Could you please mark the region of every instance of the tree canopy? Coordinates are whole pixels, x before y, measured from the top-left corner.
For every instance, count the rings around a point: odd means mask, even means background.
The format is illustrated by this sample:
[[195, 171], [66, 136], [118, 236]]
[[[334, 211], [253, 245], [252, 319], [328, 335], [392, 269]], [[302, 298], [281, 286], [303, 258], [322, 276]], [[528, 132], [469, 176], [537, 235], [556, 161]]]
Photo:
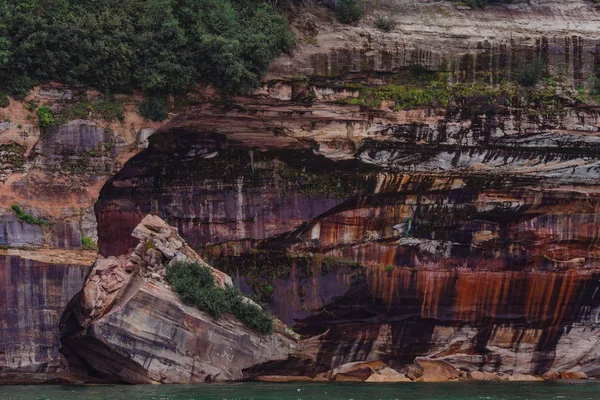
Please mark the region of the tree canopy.
[[0, 0], [0, 89], [16, 95], [23, 94], [38, 82], [56, 80], [69, 84], [84, 84], [106, 92], [121, 92], [136, 88], [152, 93], [183, 93], [195, 82], [209, 82], [228, 93], [236, 94], [243, 93], [256, 86], [273, 58], [292, 47], [293, 41], [286, 19], [264, 0]]

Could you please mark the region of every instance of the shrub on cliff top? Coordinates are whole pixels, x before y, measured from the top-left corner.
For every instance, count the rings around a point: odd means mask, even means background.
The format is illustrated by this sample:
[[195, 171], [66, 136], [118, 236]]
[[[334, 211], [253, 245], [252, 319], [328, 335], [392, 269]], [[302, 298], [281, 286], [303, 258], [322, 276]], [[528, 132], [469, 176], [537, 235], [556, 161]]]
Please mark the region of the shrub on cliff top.
[[384, 15], [378, 14], [376, 16], [375, 23], [375, 27], [382, 31], [387, 32], [391, 32], [394, 28], [396, 24], [393, 18], [382, 16]]
[[263, 334], [269, 334], [273, 332], [272, 316], [247, 300], [241, 292], [229, 286], [224, 290], [216, 286], [210, 269], [195, 262], [177, 262], [167, 268], [166, 275], [166, 280], [184, 303], [195, 306], [199, 309], [207, 312], [217, 319], [225, 313], [229, 312], [251, 329]]
[[162, 97], [156, 96], [148, 96], [140, 103], [139, 108], [140, 115], [149, 120], [156, 121], [161, 121], [165, 120], [168, 116], [168, 112], [166, 102]]
[[355, 24], [361, 19], [363, 14], [362, 10], [356, 0], [339, 0], [336, 12], [338, 21], [345, 24]]

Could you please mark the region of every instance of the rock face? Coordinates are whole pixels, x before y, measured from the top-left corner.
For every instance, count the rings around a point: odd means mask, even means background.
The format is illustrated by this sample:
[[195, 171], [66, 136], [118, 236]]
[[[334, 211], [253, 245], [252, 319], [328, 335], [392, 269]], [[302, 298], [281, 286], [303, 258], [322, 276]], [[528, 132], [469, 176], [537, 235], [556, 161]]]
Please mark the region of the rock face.
[[[198, 255], [189, 248], [173, 228], [157, 217], [147, 216], [132, 233], [140, 242], [130, 254], [118, 257], [99, 257], [82, 290], [72, 301], [62, 319], [62, 343], [72, 371], [92, 373], [109, 381], [136, 383], [193, 383], [242, 379], [244, 369], [263, 363], [287, 359], [297, 351], [296, 340], [281, 328], [271, 335], [263, 336], [249, 329], [229, 314], [217, 320], [197, 309], [184, 305], [163, 280], [165, 265], [174, 260], [203, 262]], [[231, 277], [213, 269], [216, 284], [222, 286], [231, 284]]]
[[[589, 75], [598, 75], [597, 28], [587, 21], [599, 12], [587, 2], [543, 2], [534, 0], [477, 11], [456, 10], [455, 4], [435, 2], [428, 13], [409, 8], [394, 13], [398, 28], [387, 34], [373, 29], [370, 18], [357, 27], [318, 24], [308, 32], [302, 21], [319, 20], [319, 15], [303, 15], [295, 27], [302, 40], [292, 56], [282, 56], [272, 64], [264, 86], [251, 96], [230, 99], [227, 103], [207, 102], [179, 116], [149, 138], [147, 149], [132, 159], [104, 186], [96, 206], [101, 254], [118, 255], [137, 244], [128, 234], [148, 212], [157, 214], [179, 229], [180, 235], [214, 266], [230, 274], [243, 290], [261, 296], [280, 319], [306, 338], [301, 353], [311, 361], [294, 369], [280, 362], [276, 375], [316, 376], [349, 363], [379, 361], [402, 374], [418, 360], [442, 368], [425, 379], [460, 379], [530, 379], [548, 372], [581, 371], [592, 377], [599, 376], [600, 295], [598, 234], [600, 158], [598, 103], [585, 98], [590, 89]], [[520, 73], [537, 59], [543, 63], [547, 79], [527, 88], [517, 84]], [[341, 374], [339, 379], [358, 380], [365, 378]]]
[[[82, 291], [64, 317], [63, 342], [70, 369], [125, 382], [195, 382], [267, 375], [273, 380], [330, 379], [322, 375], [348, 364], [382, 362], [386, 367], [337, 374], [340, 380], [394, 380], [410, 372], [414, 380], [497, 379], [513, 381], [563, 377], [599, 377], [600, 335], [600, 258], [598, 221], [600, 204], [600, 109], [591, 86], [600, 76], [597, 23], [600, 13], [588, 0], [558, 1], [531, 0], [480, 10], [458, 10], [452, 2], [432, 2], [415, 7], [399, 1], [391, 5], [397, 28], [387, 34], [372, 28], [372, 14], [355, 27], [333, 24], [305, 9], [294, 24], [299, 46], [273, 63], [262, 87], [248, 97], [208, 99], [160, 128], [128, 119], [119, 129], [120, 141], [88, 121], [77, 121], [50, 131], [47, 142], [29, 136], [26, 149], [11, 143], [19, 138], [15, 122], [0, 124], [0, 179], [8, 183], [0, 198], [6, 205], [27, 201], [60, 220], [49, 233], [1, 214], [0, 245], [79, 247], [82, 233], [97, 240], [102, 254]], [[204, 258], [227, 275], [218, 275], [267, 301], [275, 315], [305, 337], [298, 350], [301, 359], [290, 360], [286, 336], [259, 337], [228, 317], [217, 321], [179, 303], [163, 282], [164, 263], [184, 258]], [[538, 60], [543, 64], [545, 79], [530, 87], [516, 87], [520, 72]], [[138, 226], [148, 213], [160, 216], [178, 231]], [[51, 258], [39, 248], [27, 257]], [[426, 91], [441, 85], [451, 91]], [[87, 211], [95, 201], [95, 218]], [[316, 19], [309, 30], [302, 24]]]
[[79, 291], [90, 269], [89, 265], [81, 265], [72, 260], [72, 264], [62, 263], [51, 263], [32, 260], [16, 255], [9, 255], [4, 251], [0, 251], [0, 281], [2, 285], [0, 300], [0, 367], [0, 373], [6, 373], [18, 378], [20, 382], [27, 382], [31, 373], [47, 376], [39, 380], [47, 379], [48, 374], [62, 371], [63, 367], [59, 353], [60, 344], [58, 324], [61, 315], [72, 296]]
[[[97, 239], [96, 221], [93, 206], [104, 183], [135, 151], [136, 131], [146, 128], [156, 128], [161, 124], [143, 120], [137, 113], [137, 102], [130, 96], [120, 96], [112, 105], [123, 108], [123, 120], [108, 120], [104, 116], [89, 112], [91, 105], [110, 100], [96, 93], [83, 91], [79, 88], [72, 91], [53, 83], [41, 88], [35, 88], [22, 100], [11, 99], [6, 107], [0, 106], [0, 278], [0, 384], [35, 383], [81, 380], [65, 373], [64, 357], [60, 357], [59, 320], [69, 300], [79, 291], [96, 258], [95, 243]], [[44, 130], [39, 127], [36, 107], [47, 105], [55, 114], [56, 120], [68, 118], [68, 112], [59, 117], [58, 113], [79, 106], [86, 111], [85, 120], [70, 121]], [[43, 227], [26, 218], [21, 220], [11, 209], [11, 205], [18, 205], [26, 215], [46, 221]]]
[[[540, 375], [550, 369], [567, 370], [583, 363], [584, 372], [592, 376], [599, 373], [596, 365], [600, 298], [594, 295], [599, 287], [597, 249], [597, 197], [585, 174], [572, 176], [581, 186], [560, 186], [552, 176], [470, 172], [413, 174], [375, 168], [354, 160], [336, 161], [303, 149], [268, 149], [259, 153], [242, 144], [228, 145], [215, 133], [190, 135], [177, 131], [152, 136], [150, 149], [130, 161], [103, 190], [97, 206], [101, 251], [110, 256], [135, 245], [123, 234], [146, 213], [155, 211], [178, 226], [183, 235], [219, 268], [235, 276], [241, 287], [263, 296], [277, 316], [305, 337], [319, 335], [313, 369], [324, 372], [344, 363], [380, 359], [399, 371], [421, 356], [442, 359], [466, 371]], [[549, 162], [546, 171], [555, 167]]]
[[0, 215], [0, 245], [7, 246], [11, 245], [16, 247], [31, 246], [39, 246], [44, 244], [45, 241], [43, 229], [39, 226], [22, 222], [18, 218], [14, 213]]

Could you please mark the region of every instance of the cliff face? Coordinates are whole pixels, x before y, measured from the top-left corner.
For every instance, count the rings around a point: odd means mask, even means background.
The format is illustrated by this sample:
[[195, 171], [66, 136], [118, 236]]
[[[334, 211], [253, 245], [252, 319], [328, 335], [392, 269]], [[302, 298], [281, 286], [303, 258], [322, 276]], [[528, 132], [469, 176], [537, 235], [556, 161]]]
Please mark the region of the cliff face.
[[[96, 204], [101, 252], [106, 255], [120, 254], [133, 244], [126, 235], [146, 213], [156, 213], [178, 227], [183, 236], [218, 268], [228, 272], [241, 287], [264, 297], [276, 315], [305, 337], [312, 337], [312, 364], [304, 371], [323, 371], [354, 361], [382, 360], [395, 369], [406, 368], [419, 355], [447, 361], [462, 370], [540, 375], [551, 370], [582, 371], [596, 377], [599, 299], [597, 232], [598, 204], [598, 109], [595, 100], [585, 98], [597, 70], [596, 29], [584, 22], [597, 12], [581, 3], [533, 2], [484, 11], [460, 11], [447, 4], [425, 14], [414, 10], [397, 16], [399, 28], [388, 35], [363, 25], [353, 28], [320, 25], [314, 30], [307, 29], [307, 19], [320, 17], [307, 14], [295, 24], [301, 39], [308, 39], [292, 55], [275, 61], [264, 87], [253, 96], [199, 106], [175, 119], [151, 139], [149, 149], [130, 160], [103, 189]], [[541, 59], [550, 78], [530, 88], [506, 83], [534, 60]], [[412, 100], [414, 85], [432, 91], [431, 101]], [[439, 82], [451, 81], [451, 90], [439, 89]]]
[[30, 373], [45, 373], [48, 377], [64, 369], [59, 353], [60, 346], [58, 325], [61, 315], [72, 296], [79, 291], [90, 269], [89, 264], [76, 264], [82, 260], [73, 259], [68, 263], [52, 263], [51, 255], [46, 262], [30, 259], [4, 250], [0, 255], [0, 276], [2, 284], [2, 295], [0, 301], [0, 372], [6, 381], [23, 382], [32, 382]]
[[[110, 102], [95, 93], [51, 85], [37, 88], [22, 101], [10, 100], [10, 104], [0, 110], [0, 277], [0, 383], [28, 383], [53, 381], [64, 378], [68, 368], [60, 354], [59, 320], [69, 301], [80, 290], [96, 258], [97, 231], [93, 205], [103, 184], [130, 157], [141, 150], [144, 142], [142, 133], [159, 125], [143, 120], [136, 114], [133, 96], [125, 96], [109, 105], [123, 105], [122, 121], [92, 112], [100, 104], [105, 105]], [[41, 130], [37, 123], [36, 108], [44, 104], [53, 111], [59, 124]], [[77, 109], [79, 118], [69, 117]], [[12, 206], [17, 206], [22, 215], [16, 213]]]
[[[600, 145], [596, 80], [600, 70], [596, 8], [587, 1], [534, 0], [480, 10], [465, 10], [453, 3], [420, 4], [400, 2], [382, 11], [396, 18], [396, 28], [388, 34], [374, 29], [371, 11], [356, 28], [328, 23], [330, 16], [317, 8], [301, 9], [293, 23], [298, 45], [292, 53], [275, 60], [261, 88], [251, 96], [223, 99], [211, 96], [150, 135], [158, 125], [140, 121], [129, 111], [123, 124], [112, 123], [113, 136], [100, 124], [79, 120], [29, 136], [17, 147], [11, 142], [20, 136], [14, 123], [1, 127], [0, 175], [6, 182], [1, 198], [7, 209], [0, 218], [0, 246], [21, 247], [19, 263], [54, 262], [71, 271], [60, 251], [80, 248], [82, 235], [97, 238], [101, 255], [86, 283], [109, 278], [117, 281], [102, 306], [72, 306], [65, 316], [64, 353], [72, 370], [129, 382], [194, 382], [241, 378], [243, 369], [264, 361], [280, 360], [244, 371], [251, 376], [259, 372], [312, 376], [350, 362], [380, 360], [402, 372], [419, 356], [445, 361], [469, 373], [543, 374], [554, 370], [600, 376], [597, 365], [600, 316], [598, 226]], [[306, 339], [301, 348], [303, 362], [292, 361], [227, 318], [217, 323], [182, 305], [154, 276], [129, 277], [123, 257], [140, 242], [130, 234], [148, 213], [163, 217], [199, 255], [232, 277], [234, 284], [268, 302], [274, 314]], [[22, 223], [8, 208], [14, 202], [25, 205], [26, 211], [53, 221], [51, 228]], [[515, 83], [527, 67], [541, 62], [543, 79], [531, 87]], [[217, 342], [215, 364], [209, 367], [199, 351], [208, 340]], [[221, 355], [241, 340], [234, 370]], [[92, 318], [73, 312], [79, 307], [99, 312]], [[57, 338], [45, 338], [53, 344], [48, 359], [55, 360]], [[180, 337], [184, 352], [172, 346], [171, 337]], [[208, 327], [216, 333], [208, 339], [201, 335]], [[133, 347], [125, 349], [122, 341], [130, 339]], [[134, 325], [144, 327], [134, 337]]]

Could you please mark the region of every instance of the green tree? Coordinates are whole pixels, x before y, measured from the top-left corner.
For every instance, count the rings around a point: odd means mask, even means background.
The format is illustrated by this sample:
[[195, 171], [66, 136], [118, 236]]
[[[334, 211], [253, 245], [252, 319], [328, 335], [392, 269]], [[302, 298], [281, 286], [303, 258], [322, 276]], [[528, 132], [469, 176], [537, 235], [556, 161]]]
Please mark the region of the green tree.
[[362, 17], [363, 13], [357, 1], [358, 0], [339, 0], [338, 5], [336, 10], [338, 21], [345, 24], [354, 24], [358, 22]]
[[211, 83], [229, 93], [242, 93], [255, 87], [272, 59], [292, 46], [292, 37], [288, 30], [286, 19], [264, 0], [247, 1], [229, 0], [0, 0], [0, 55], [0, 88], [22, 97], [35, 83], [56, 80], [71, 84], [83, 84], [114, 93], [135, 88], [162, 94], [183, 92], [196, 82]]

